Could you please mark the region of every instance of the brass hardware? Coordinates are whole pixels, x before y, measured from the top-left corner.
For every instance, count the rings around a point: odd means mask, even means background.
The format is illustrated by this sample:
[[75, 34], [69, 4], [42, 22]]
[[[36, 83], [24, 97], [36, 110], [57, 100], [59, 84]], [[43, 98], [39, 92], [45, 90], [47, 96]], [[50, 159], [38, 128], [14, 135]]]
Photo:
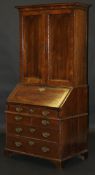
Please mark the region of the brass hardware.
[[45, 120], [43, 119], [41, 123], [43, 123], [41, 124], [45, 126], [50, 124], [51, 123], [47, 120]]
[[35, 144], [34, 141], [30, 141], [28, 142], [30, 146], [31, 146]]
[[32, 109], [30, 109], [30, 112], [33, 113], [35, 111]]
[[18, 121], [22, 120], [24, 118], [21, 116], [15, 116], [15, 120]]
[[45, 153], [50, 151], [51, 150], [47, 147], [42, 147], [41, 150]]
[[43, 132], [45, 133], [42, 133], [42, 135], [44, 138], [48, 138], [50, 135], [51, 134], [47, 132]]
[[20, 142], [15, 142], [16, 147], [18, 147], [22, 146], [22, 143]]
[[49, 115], [51, 113], [48, 111], [42, 111], [42, 115], [45, 116]]
[[29, 128], [29, 130], [32, 134], [33, 133], [37, 130], [34, 128]]
[[17, 133], [21, 133], [23, 129], [21, 128], [15, 128], [15, 130]]
[[45, 91], [45, 88], [39, 88], [39, 90], [40, 92]]
[[23, 108], [21, 107], [16, 107], [16, 112], [22, 112], [23, 110]]

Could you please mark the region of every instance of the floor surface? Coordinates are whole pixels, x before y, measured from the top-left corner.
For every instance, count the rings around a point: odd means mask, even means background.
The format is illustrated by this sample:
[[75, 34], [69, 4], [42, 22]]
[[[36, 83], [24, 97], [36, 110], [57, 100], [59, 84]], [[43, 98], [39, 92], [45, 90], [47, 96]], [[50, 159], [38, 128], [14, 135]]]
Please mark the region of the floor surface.
[[21, 156], [17, 155], [10, 157], [5, 156], [3, 152], [5, 144], [5, 140], [4, 135], [1, 134], [0, 137], [0, 175], [63, 175], [95, 175], [95, 133], [91, 133], [89, 137], [89, 156], [87, 160], [83, 161], [77, 158], [74, 158], [69, 160], [64, 163], [64, 168], [61, 170], [57, 169], [53, 164], [47, 161], [35, 158], [33, 158], [26, 156]]

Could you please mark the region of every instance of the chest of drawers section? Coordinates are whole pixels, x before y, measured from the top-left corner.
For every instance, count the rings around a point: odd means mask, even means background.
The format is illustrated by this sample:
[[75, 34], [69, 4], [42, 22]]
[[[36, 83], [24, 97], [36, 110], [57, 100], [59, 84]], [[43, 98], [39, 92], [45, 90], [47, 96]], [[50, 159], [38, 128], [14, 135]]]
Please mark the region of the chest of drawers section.
[[20, 105], [16, 104], [14, 105], [10, 104], [7, 106], [6, 115], [6, 133], [7, 133], [6, 137], [6, 141], [7, 149], [13, 152], [24, 153], [30, 155], [34, 154], [33, 155], [42, 157], [50, 159], [58, 159], [60, 156], [60, 146], [59, 148], [60, 140], [60, 120], [58, 117], [58, 112], [59, 111], [48, 108], [37, 107], [25, 105]]

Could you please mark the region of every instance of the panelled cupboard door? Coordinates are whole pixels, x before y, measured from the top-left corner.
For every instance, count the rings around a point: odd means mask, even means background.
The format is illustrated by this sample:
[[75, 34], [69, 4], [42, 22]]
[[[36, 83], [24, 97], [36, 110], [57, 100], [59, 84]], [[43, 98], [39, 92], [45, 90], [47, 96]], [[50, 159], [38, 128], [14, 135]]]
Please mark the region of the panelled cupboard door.
[[66, 9], [62, 10], [48, 10], [44, 12], [39, 12], [35, 11], [30, 13], [21, 14], [20, 22], [21, 28], [21, 56], [20, 60], [21, 64], [20, 67], [21, 71], [20, 76], [21, 74], [21, 81], [24, 81], [25, 83], [36, 84], [60, 85], [71, 85], [72, 82], [73, 84], [73, 73], [74, 67], [73, 69], [74, 62], [73, 64], [74, 56], [73, 50], [74, 22], [74, 11], [69, 9]]
[[73, 50], [73, 38], [74, 18], [74, 14], [73, 10], [67, 10], [63, 9], [65, 10], [56, 10], [50, 11], [50, 13], [48, 15], [48, 52], [48, 84], [51, 85], [69, 85], [72, 83], [73, 79], [73, 57], [74, 59]]
[[44, 64], [44, 60], [45, 56], [44, 57], [45, 51], [45, 40], [44, 29], [45, 31], [44, 22], [44, 16], [41, 14], [35, 14], [27, 15], [27, 14], [21, 16], [21, 25], [22, 23], [21, 30], [21, 36], [22, 34], [21, 43], [21, 76], [21, 80], [27, 83], [42, 84], [44, 84], [44, 68], [45, 68]]

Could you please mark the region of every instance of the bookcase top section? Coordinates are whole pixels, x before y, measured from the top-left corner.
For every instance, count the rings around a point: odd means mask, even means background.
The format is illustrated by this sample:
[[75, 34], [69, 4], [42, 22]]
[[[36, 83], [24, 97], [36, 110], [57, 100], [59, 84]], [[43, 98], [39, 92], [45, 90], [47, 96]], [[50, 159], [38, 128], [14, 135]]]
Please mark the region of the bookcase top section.
[[60, 7], [61, 8], [77, 8], [81, 9], [79, 8], [86, 9], [91, 6], [90, 4], [75, 2], [73, 3], [55, 3], [41, 4], [37, 5], [39, 4], [28, 5], [18, 6], [16, 6], [16, 8], [21, 9], [27, 9], [27, 10], [31, 8], [32, 9], [37, 9], [35, 8], [39, 9], [43, 9], [46, 8], [55, 9]]
[[69, 95], [72, 90], [72, 88], [58, 88], [48, 87], [36, 86], [28, 85], [24, 85], [20, 84], [22, 85], [17, 85], [13, 92], [11, 94], [8, 98], [8, 102], [20, 103], [33, 105], [40, 106], [45, 106], [49, 107], [56, 108], [60, 107], [64, 103], [66, 99]]

